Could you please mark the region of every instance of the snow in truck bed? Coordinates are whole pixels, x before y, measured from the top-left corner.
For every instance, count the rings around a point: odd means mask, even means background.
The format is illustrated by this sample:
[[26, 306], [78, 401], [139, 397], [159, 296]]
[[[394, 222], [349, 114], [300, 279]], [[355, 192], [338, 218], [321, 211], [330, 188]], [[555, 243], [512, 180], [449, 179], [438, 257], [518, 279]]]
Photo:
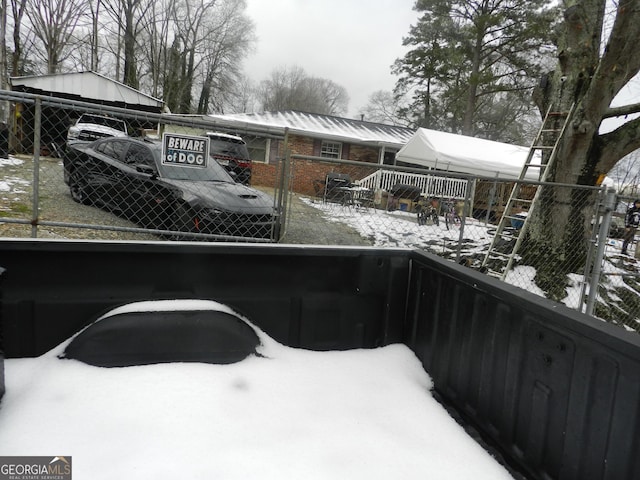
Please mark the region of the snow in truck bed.
[[403, 344], [368, 350], [315, 352], [283, 346], [257, 329], [261, 342], [258, 356], [253, 355], [235, 364], [173, 363], [117, 368], [94, 367], [75, 360], [57, 358], [64, 351], [67, 341], [39, 358], [5, 360], [6, 393], [0, 404], [0, 455], [72, 456], [74, 479], [149, 479], [331, 479], [451, 479], [496, 480], [513, 478], [480, 446], [468, 436], [431, 395], [432, 382], [413, 353]]

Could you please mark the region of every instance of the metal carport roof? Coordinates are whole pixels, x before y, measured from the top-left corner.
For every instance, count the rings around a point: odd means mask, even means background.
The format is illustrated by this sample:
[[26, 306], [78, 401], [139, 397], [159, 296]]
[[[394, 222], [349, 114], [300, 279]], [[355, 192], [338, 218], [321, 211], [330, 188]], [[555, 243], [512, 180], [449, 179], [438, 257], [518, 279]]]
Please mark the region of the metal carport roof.
[[13, 90], [29, 91], [33, 93], [52, 93], [64, 96], [72, 96], [87, 101], [93, 101], [97, 100], [108, 103], [150, 107], [154, 109], [162, 110], [164, 103], [160, 100], [145, 94], [133, 88], [92, 71], [83, 72], [16, 77], [9, 78]]

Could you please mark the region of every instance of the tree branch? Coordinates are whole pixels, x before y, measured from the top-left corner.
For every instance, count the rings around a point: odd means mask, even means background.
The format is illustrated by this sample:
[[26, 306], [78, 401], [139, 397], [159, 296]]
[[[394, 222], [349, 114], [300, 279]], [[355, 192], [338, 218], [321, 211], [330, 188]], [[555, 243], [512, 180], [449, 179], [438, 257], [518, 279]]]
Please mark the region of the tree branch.
[[640, 103], [631, 104], [619, 107], [615, 107], [611, 108], [604, 112], [601, 118], [609, 118], [623, 116], [631, 114], [640, 112]]
[[601, 146], [601, 153], [599, 162], [597, 167], [600, 172], [609, 172], [621, 158], [640, 148], [640, 118], [629, 121], [613, 131], [599, 136], [598, 141]]
[[637, 46], [635, 42], [628, 39], [638, 39], [640, 35], [640, 11], [632, 0], [623, 0], [619, 3], [613, 27], [603, 55], [594, 75], [584, 103], [592, 107], [601, 114], [607, 111], [607, 107], [620, 90], [635, 76], [640, 69], [640, 57], [637, 53]]

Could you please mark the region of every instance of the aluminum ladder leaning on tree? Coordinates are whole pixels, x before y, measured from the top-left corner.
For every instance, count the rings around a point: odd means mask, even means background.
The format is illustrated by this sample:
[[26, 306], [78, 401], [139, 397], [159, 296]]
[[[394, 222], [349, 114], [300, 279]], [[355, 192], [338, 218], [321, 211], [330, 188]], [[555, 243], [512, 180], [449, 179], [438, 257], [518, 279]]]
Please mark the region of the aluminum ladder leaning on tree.
[[[513, 187], [491, 243], [483, 260], [482, 266], [487, 268], [487, 273], [503, 280], [512, 267], [516, 255], [525, 237], [531, 215], [541, 190], [538, 186], [532, 199], [521, 198], [522, 183], [525, 179], [530, 168], [540, 169], [539, 182], [545, 181], [557, 156], [558, 145], [572, 116], [574, 106], [573, 104], [568, 112], [554, 112], [551, 107], [547, 110], [541, 126], [530, 147], [528, 155], [518, 178]], [[511, 251], [506, 253], [497, 251], [500, 239], [514, 240], [512, 234], [505, 233], [505, 228], [512, 220], [523, 222]], [[506, 259], [506, 264], [502, 272], [488, 268], [488, 261], [494, 257], [500, 257]], [[524, 219], [513, 214], [515, 204], [529, 204], [528, 212]], [[537, 151], [550, 152], [547, 162], [533, 163], [534, 157]], [[561, 128], [554, 128], [551, 124], [562, 118], [564, 118]], [[550, 138], [552, 141], [545, 144], [544, 140]]]

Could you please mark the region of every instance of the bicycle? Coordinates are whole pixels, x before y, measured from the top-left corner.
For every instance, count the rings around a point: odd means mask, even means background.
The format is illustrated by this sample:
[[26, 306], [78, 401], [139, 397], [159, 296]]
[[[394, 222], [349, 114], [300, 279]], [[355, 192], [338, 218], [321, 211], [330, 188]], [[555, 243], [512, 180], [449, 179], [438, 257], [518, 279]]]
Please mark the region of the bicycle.
[[421, 197], [416, 204], [416, 208], [417, 218], [418, 225], [426, 225], [430, 219], [433, 225], [439, 226], [439, 217], [436, 209], [431, 200], [427, 198]]
[[456, 210], [454, 200], [448, 200], [443, 202], [443, 212], [445, 220], [445, 225], [448, 231], [451, 226], [460, 226], [461, 220]]

